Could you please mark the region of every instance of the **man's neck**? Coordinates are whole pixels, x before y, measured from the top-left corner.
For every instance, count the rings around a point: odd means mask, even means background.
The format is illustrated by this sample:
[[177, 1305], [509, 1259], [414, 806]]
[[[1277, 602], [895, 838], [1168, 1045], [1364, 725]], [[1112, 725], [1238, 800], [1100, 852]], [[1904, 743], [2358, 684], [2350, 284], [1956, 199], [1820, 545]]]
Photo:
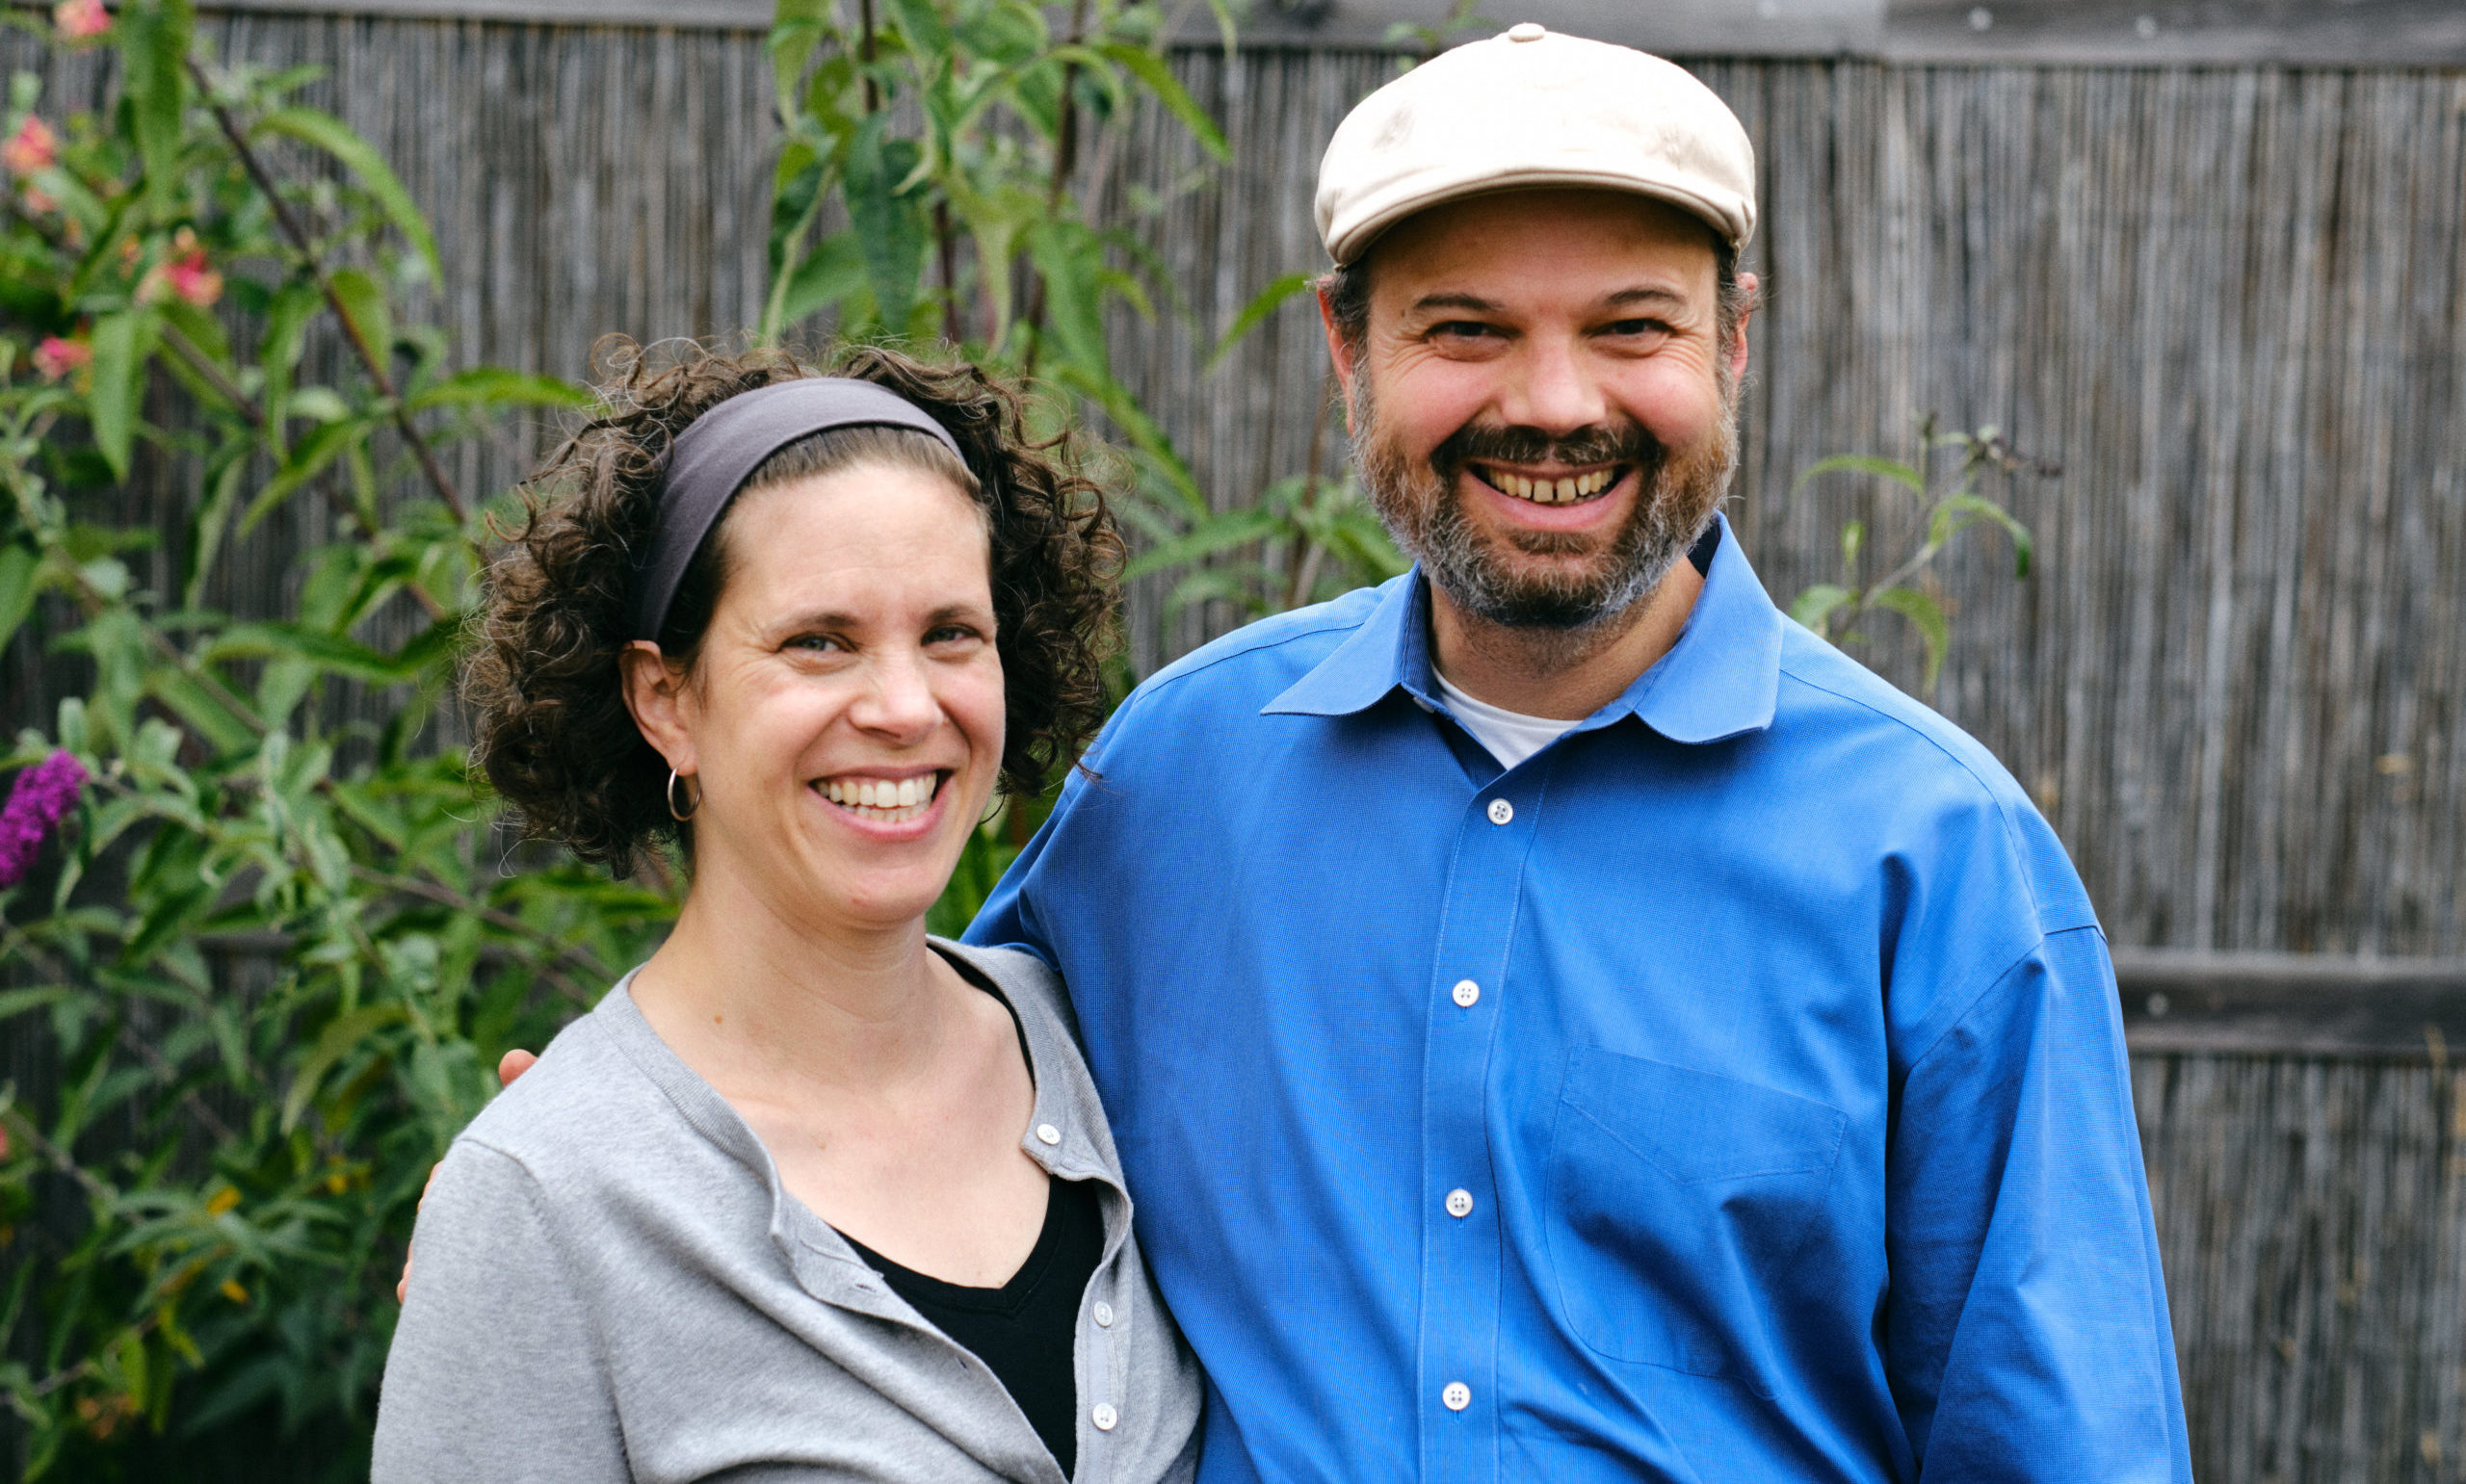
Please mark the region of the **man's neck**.
[[1458, 688], [1479, 699], [1513, 713], [1558, 719], [1582, 719], [1617, 697], [1677, 643], [1705, 580], [1691, 560], [1682, 558], [1644, 599], [1598, 625], [1578, 631], [1517, 629], [1495, 624], [1464, 612], [1441, 588], [1430, 586], [1433, 654], [1436, 667]]

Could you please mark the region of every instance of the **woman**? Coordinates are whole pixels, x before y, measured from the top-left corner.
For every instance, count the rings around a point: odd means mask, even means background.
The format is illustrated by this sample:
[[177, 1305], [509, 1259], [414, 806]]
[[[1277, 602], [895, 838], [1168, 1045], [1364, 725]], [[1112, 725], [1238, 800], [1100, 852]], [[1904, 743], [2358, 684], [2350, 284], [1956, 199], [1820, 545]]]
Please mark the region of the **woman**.
[[826, 378], [769, 352], [633, 371], [542, 478], [553, 491], [495, 571], [474, 686], [483, 766], [533, 830], [623, 872], [665, 837], [683, 846], [693, 878], [673, 934], [465, 1131], [440, 1166], [416, 1232], [418, 1257], [383, 1381], [373, 1474], [387, 1480], [801, 1478], [1039, 1481], [1187, 1478], [1195, 1466], [1198, 1379], [1130, 1236], [1131, 1202], [1056, 978], [1035, 959], [929, 940], [923, 923], [996, 787], [1035, 794], [1101, 717], [1099, 657], [1118, 546], [1095, 488], [1023, 437], [1017, 397], [984, 378], [866, 350]]

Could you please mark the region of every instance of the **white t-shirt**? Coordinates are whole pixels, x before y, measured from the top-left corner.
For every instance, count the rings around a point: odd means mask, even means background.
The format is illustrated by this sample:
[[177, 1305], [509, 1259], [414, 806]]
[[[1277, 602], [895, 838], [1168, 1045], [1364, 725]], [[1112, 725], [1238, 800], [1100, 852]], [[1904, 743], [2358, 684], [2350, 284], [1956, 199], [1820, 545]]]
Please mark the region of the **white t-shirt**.
[[1434, 675], [1449, 709], [1458, 722], [1507, 768], [1511, 769], [1580, 724], [1579, 720], [1539, 717], [1506, 710], [1473, 697], [1433, 667]]

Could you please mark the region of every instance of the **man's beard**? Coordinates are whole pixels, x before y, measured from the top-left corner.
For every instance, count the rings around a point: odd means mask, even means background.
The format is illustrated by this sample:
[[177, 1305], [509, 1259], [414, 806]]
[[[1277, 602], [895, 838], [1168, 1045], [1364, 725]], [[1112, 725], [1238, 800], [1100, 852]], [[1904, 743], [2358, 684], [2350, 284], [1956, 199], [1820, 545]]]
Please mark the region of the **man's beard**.
[[[1723, 377], [1718, 430], [1695, 449], [1674, 453], [1631, 419], [1588, 427], [1556, 438], [1530, 428], [1466, 425], [1419, 462], [1404, 455], [1381, 427], [1366, 375], [1354, 380], [1353, 424], [1360, 432], [1355, 457], [1373, 507], [1393, 538], [1466, 615], [1510, 630], [1559, 632], [1573, 641], [1618, 616], [1651, 592], [1702, 534], [1730, 482], [1737, 457], [1735, 381]], [[1459, 478], [1475, 463], [1586, 468], [1616, 463], [1632, 468], [1640, 488], [1627, 521], [1605, 541], [1588, 534], [1522, 531], [1502, 538], [1517, 552], [1541, 558], [1592, 554], [1591, 560], [1527, 573], [1517, 571], [1497, 538], [1478, 531], [1464, 508]]]

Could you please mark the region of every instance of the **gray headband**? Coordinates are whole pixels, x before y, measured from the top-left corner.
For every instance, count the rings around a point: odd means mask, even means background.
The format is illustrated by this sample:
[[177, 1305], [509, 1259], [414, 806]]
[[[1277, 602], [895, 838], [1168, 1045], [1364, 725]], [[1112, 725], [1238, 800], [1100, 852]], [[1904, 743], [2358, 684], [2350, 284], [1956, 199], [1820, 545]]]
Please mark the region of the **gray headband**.
[[635, 637], [656, 641], [687, 568], [746, 480], [773, 454], [810, 435], [845, 427], [884, 426], [909, 429], [935, 437], [965, 464], [965, 456], [949, 431], [925, 411], [879, 384], [852, 378], [812, 378], [774, 383], [727, 399], [705, 411], [676, 436], [663, 461], [654, 533], [635, 574], [633, 626]]

